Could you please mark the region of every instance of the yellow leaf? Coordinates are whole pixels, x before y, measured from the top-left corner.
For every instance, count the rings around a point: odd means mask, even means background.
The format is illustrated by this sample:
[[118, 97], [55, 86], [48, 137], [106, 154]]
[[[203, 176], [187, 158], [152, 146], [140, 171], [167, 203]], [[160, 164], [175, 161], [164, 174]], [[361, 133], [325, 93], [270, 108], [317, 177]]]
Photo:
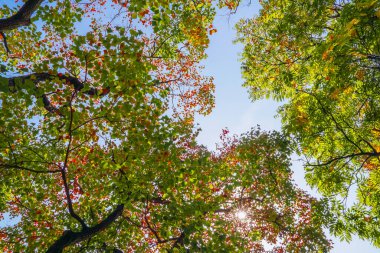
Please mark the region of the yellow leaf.
[[338, 98], [339, 95], [341, 91], [339, 90], [341, 89], [337, 89], [333, 91], [330, 96], [333, 100], [334, 99]]
[[210, 36], [211, 35], [217, 32], [217, 29], [212, 29], [210, 30], [209, 31]]
[[354, 37], [358, 34], [357, 33], [356, 29], [350, 29], [349, 32], [350, 37]]
[[380, 17], [380, 9], [378, 9], [375, 13], [375, 14], [379, 19]]
[[366, 57], [366, 55], [364, 55], [358, 52], [353, 52], [350, 54], [356, 57], [360, 57], [361, 58]]
[[346, 26], [347, 29], [350, 30], [351, 30], [352, 27], [360, 22], [361, 21], [355, 18], [351, 20]]
[[376, 151], [376, 152], [380, 152], [380, 146], [376, 145], [373, 145]]
[[325, 60], [328, 58], [328, 53], [326, 50], [322, 55], [322, 59]]
[[374, 0], [370, 2], [360, 3], [359, 2], [358, 6], [364, 9], [368, 9], [373, 7], [373, 5], [375, 5], [377, 1], [378, 0]]
[[364, 74], [365, 74], [364, 70], [360, 69], [362, 70], [358, 70], [356, 73], [356, 75], [357, 79], [362, 80], [363, 80]]

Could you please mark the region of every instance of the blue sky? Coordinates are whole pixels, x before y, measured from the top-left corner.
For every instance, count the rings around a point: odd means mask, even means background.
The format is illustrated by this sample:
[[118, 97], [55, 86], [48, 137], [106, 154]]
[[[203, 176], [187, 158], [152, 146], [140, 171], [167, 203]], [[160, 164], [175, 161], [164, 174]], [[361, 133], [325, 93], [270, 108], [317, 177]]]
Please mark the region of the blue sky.
[[[281, 123], [279, 118], [275, 118], [277, 108], [280, 104], [273, 101], [266, 100], [254, 102], [250, 101], [247, 91], [242, 86], [243, 81], [241, 77], [239, 58], [239, 54], [242, 50], [242, 45], [237, 45], [232, 43], [236, 35], [234, 25], [240, 18], [251, 17], [257, 13], [260, 5], [254, 0], [250, 6], [241, 6], [235, 15], [229, 16], [226, 11], [220, 11], [217, 16], [215, 22], [215, 26], [218, 32], [212, 36], [210, 46], [207, 51], [208, 57], [204, 62], [205, 67], [204, 74], [215, 77], [216, 91], [216, 104], [212, 113], [205, 117], [198, 117], [197, 120], [202, 130], [198, 138], [199, 142], [207, 146], [211, 149], [215, 149], [215, 143], [219, 142], [219, 138], [222, 129], [228, 128], [232, 134], [240, 134], [259, 124], [263, 130], [281, 130]], [[354, 237], [354, 240], [349, 243], [341, 242], [336, 238], [332, 238], [334, 242], [334, 248], [333, 253], [355, 253], [360, 252], [371, 253], [380, 252], [368, 242]], [[293, 160], [294, 180], [300, 187], [315, 195], [315, 191], [312, 191], [306, 184], [303, 175], [302, 164], [297, 161], [297, 157], [293, 156]]]

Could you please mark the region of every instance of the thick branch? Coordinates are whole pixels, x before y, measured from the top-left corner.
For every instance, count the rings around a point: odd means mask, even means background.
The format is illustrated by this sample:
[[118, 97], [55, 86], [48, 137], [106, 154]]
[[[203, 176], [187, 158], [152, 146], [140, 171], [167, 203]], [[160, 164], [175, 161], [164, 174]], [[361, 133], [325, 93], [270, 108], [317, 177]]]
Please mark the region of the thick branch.
[[30, 24], [31, 22], [30, 20], [31, 16], [37, 9], [43, 1], [44, 0], [28, 0], [19, 10], [19, 11], [10, 17], [2, 19], [0, 19], [0, 31], [12, 30], [21, 26], [26, 26]]
[[84, 229], [80, 232], [74, 232], [70, 230], [65, 230], [61, 237], [57, 239], [53, 245], [47, 250], [47, 253], [62, 253], [64, 248], [70, 245], [81, 242], [94, 236], [98, 233], [104, 230], [110, 226], [122, 213], [124, 208], [123, 204], [117, 206], [117, 208], [106, 218], [98, 224], [93, 227], [88, 228]]
[[83, 89], [84, 85], [78, 78], [61, 74], [51, 74], [46, 72], [42, 72], [40, 73], [34, 73], [20, 76], [10, 77], [8, 78], [0, 77], [0, 90], [5, 91], [8, 85], [9, 90], [13, 92], [14, 92], [19, 88], [23, 88], [21, 85], [25, 84], [25, 81], [29, 81], [29, 80], [35, 83], [38, 83], [44, 81], [50, 80], [54, 78], [57, 78], [66, 82], [73, 85], [75, 90], [79, 91]]
[[41, 82], [51, 80], [57, 78], [64, 81], [68, 84], [72, 84], [76, 91], [80, 91], [88, 95], [96, 95], [103, 96], [108, 94], [110, 87], [104, 88], [102, 92], [96, 88], [91, 87], [89, 90], [83, 91], [82, 90], [84, 87], [84, 83], [79, 78], [67, 75], [61, 74], [52, 74], [45, 72], [35, 73], [25, 75], [6, 78], [0, 76], [0, 91], [6, 92], [8, 90], [11, 92], [16, 92], [18, 89], [22, 89], [26, 81], [31, 81], [35, 83], [35, 84]]
[[[44, 72], [40, 73], [34, 73], [21, 76], [11, 77], [10, 78], [0, 77], [0, 91], [6, 92], [7, 91], [11, 92], [15, 92], [19, 89], [27, 88], [28, 84], [27, 82], [31, 82], [35, 84], [55, 78], [62, 80], [69, 84], [73, 85], [73, 86], [76, 91], [80, 91], [83, 89], [84, 85], [78, 78], [61, 74], [51, 74]], [[42, 99], [45, 109], [51, 113], [57, 112], [60, 116], [61, 115], [58, 109], [52, 105], [47, 95], [42, 95]], [[92, 94], [93, 87], [89, 91], [83, 93], [87, 94]], [[37, 89], [39, 87], [34, 87]]]
[[57, 108], [51, 104], [50, 100], [48, 99], [47, 95], [43, 94], [45, 95], [42, 95], [42, 99], [44, 106], [44, 107], [48, 112], [53, 113], [57, 112], [60, 116], [61, 114]]

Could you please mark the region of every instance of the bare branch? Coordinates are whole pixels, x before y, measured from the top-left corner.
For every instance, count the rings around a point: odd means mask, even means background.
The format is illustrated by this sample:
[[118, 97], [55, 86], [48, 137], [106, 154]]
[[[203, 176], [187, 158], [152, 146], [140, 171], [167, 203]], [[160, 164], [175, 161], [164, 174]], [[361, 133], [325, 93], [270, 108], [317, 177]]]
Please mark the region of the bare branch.
[[19, 11], [10, 17], [2, 19], [0, 19], [0, 31], [3, 31], [15, 29], [21, 26], [26, 26], [30, 24], [32, 20], [30, 20], [32, 15], [37, 9], [41, 4], [44, 0], [28, 0], [19, 10]]

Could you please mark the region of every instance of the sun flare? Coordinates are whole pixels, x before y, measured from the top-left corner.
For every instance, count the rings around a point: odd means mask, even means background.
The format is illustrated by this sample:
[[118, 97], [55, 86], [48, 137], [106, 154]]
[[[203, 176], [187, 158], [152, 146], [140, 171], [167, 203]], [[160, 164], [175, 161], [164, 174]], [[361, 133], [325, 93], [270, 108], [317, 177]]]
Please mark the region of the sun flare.
[[237, 211], [235, 215], [238, 219], [243, 220], [247, 218], [247, 213], [244, 211], [241, 210]]

